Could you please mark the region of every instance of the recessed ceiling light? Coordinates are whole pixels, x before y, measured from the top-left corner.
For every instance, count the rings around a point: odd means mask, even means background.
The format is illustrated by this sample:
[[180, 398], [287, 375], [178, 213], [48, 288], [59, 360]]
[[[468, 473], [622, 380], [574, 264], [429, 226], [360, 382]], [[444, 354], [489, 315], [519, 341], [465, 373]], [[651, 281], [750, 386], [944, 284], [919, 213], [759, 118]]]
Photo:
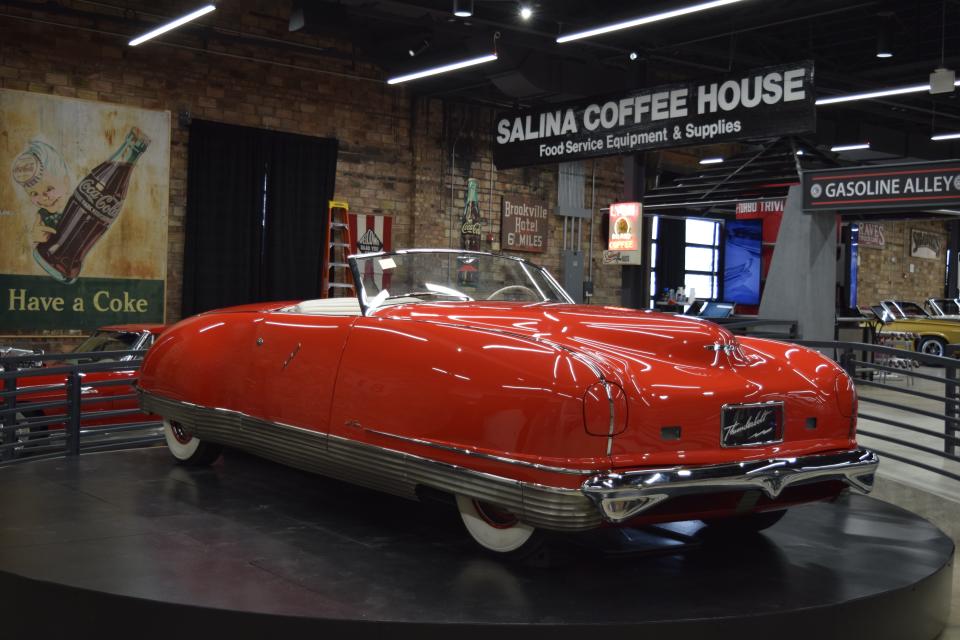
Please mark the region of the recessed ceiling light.
[[524, 20], [528, 20], [532, 17], [533, 13], [533, 9], [527, 5], [521, 5], [519, 12], [520, 17]]
[[128, 43], [129, 46], [136, 46], [140, 44], [172, 30], [215, 10], [215, 5], [209, 4], [203, 7], [163, 25], [147, 33], [135, 38]]
[[556, 43], [563, 43], [604, 34], [610, 32], [639, 26], [727, 5], [743, 1], [741, 0], [714, 0], [712, 1], [698, 4], [620, 22], [604, 25], [579, 32], [563, 35], [556, 38]]
[[831, 151], [836, 152], [859, 150], [870, 149], [870, 143], [869, 142], [865, 143], [861, 143], [845, 145], [838, 145], [831, 147]]
[[633, 61], [637, 60], [638, 56], [637, 52], [633, 51], [631, 53], [630, 51], [629, 58], [632, 62]]

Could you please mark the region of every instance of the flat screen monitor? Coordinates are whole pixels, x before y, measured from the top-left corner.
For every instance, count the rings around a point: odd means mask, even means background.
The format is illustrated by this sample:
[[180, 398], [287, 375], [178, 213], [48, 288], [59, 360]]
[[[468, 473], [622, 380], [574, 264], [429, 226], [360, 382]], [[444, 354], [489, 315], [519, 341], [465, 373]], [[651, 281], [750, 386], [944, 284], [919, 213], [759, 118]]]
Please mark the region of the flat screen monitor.
[[732, 315], [735, 306], [733, 303], [723, 302], [708, 302], [700, 313], [700, 317], [709, 318], [726, 318]]
[[723, 281], [723, 296], [725, 300], [746, 305], [757, 305], [760, 301], [761, 259], [762, 245], [762, 220], [734, 220], [726, 223], [724, 233], [725, 263]]

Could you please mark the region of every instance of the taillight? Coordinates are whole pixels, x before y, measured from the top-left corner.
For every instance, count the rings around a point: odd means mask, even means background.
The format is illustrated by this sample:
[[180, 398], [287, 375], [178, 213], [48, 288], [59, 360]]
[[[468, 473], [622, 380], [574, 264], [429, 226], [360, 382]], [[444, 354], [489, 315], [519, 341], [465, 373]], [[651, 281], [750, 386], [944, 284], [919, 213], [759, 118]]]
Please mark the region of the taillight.
[[624, 431], [627, 425], [628, 405], [626, 395], [618, 384], [602, 381], [593, 384], [586, 391], [584, 395], [583, 413], [585, 429], [590, 435], [605, 436], [615, 435]]
[[849, 419], [850, 426], [848, 435], [850, 439], [854, 438], [856, 430], [858, 405], [858, 400], [856, 390], [853, 381], [845, 372], [839, 372], [835, 379], [834, 388], [834, 393], [839, 412], [845, 417]]
[[845, 372], [841, 372], [836, 375], [834, 386], [834, 393], [838, 408], [841, 414], [845, 417], [849, 417], [856, 414], [856, 391], [852, 380]]

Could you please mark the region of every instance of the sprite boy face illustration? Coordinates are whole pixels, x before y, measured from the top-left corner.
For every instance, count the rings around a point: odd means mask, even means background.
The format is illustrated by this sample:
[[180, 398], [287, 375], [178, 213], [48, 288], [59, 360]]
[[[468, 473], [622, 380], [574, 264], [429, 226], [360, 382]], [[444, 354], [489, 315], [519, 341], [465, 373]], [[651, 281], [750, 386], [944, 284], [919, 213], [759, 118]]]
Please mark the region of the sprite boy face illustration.
[[33, 204], [50, 212], [58, 212], [63, 209], [70, 194], [69, 178], [65, 162], [58, 152], [51, 146], [38, 140], [32, 140], [25, 151], [14, 160], [11, 170], [13, 179], [22, 187]]

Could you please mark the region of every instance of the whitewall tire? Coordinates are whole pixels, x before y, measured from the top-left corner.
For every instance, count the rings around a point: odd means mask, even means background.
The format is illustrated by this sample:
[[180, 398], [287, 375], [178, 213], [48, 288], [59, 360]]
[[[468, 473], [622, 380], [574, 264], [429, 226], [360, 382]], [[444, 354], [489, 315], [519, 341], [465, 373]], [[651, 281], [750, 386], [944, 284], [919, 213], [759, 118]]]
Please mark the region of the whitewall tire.
[[163, 419], [163, 429], [165, 438], [168, 448], [178, 463], [193, 466], [201, 466], [210, 464], [218, 458], [222, 449], [217, 445], [208, 442], [204, 442], [188, 433], [175, 421]]
[[479, 545], [492, 552], [503, 554], [521, 552], [534, 541], [538, 532], [535, 528], [519, 521], [511, 514], [466, 496], [456, 495], [457, 506], [466, 529], [471, 536]]

